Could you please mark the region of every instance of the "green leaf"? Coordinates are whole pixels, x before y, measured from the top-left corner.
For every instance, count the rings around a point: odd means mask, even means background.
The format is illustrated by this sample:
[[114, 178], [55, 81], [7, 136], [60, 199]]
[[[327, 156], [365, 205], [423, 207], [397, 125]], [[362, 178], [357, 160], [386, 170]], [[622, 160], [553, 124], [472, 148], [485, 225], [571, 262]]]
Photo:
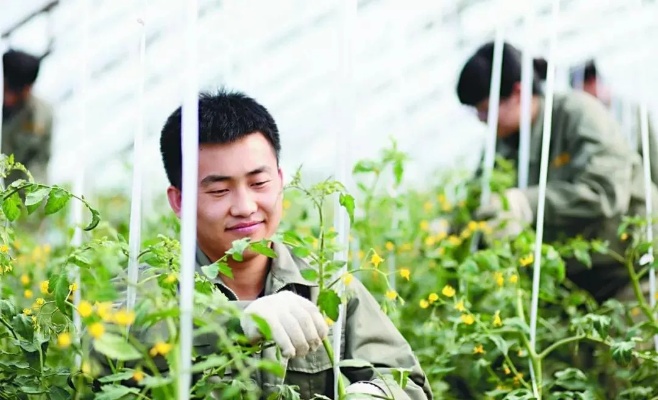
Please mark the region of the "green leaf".
[[66, 191], [58, 187], [54, 187], [50, 192], [45, 207], [45, 214], [48, 215], [53, 214], [64, 208], [70, 199], [71, 199], [72, 195]]
[[574, 257], [579, 261], [589, 268], [591, 269], [592, 265], [591, 257], [587, 250], [579, 249], [574, 249]]
[[48, 396], [49, 400], [67, 400], [71, 398], [72, 396], [71, 394], [62, 388], [53, 386], [50, 386]]
[[250, 244], [250, 248], [254, 250], [254, 251], [258, 253], [266, 256], [270, 258], [276, 258], [277, 256], [276, 252], [270, 247], [268, 242], [266, 241], [261, 241], [259, 242], [254, 242]]
[[393, 170], [395, 178], [396, 185], [398, 185], [401, 183], [404, 171], [404, 169], [403, 160], [399, 159], [397, 160], [396, 160], [393, 166]]
[[61, 274], [52, 276], [49, 281], [49, 287], [53, 290], [57, 307], [66, 315], [69, 306], [65, 303], [69, 293], [69, 283], [66, 275], [63, 273]]
[[9, 220], [13, 222], [19, 218], [21, 214], [20, 206], [21, 202], [21, 199], [17, 191], [12, 194], [12, 195], [7, 198], [5, 198], [2, 204], [2, 208], [3, 212], [7, 218]]
[[561, 371], [557, 371], [555, 374], [557, 384], [565, 389], [570, 390], [583, 390], [587, 388], [587, 378], [585, 374], [580, 370], [576, 368], [568, 368]]
[[478, 265], [474, 260], [469, 258], [459, 265], [458, 270], [458, 272], [460, 276], [469, 275], [475, 275], [479, 273], [479, 270]]
[[318, 271], [317, 270], [310, 268], [308, 268], [300, 271], [303, 278], [309, 281], [316, 282], [319, 276]]
[[233, 241], [232, 246], [225, 254], [231, 255], [234, 260], [239, 262], [243, 260], [243, 254], [245, 250], [249, 247], [250, 243], [249, 244], [250, 238], [245, 238]]
[[254, 321], [257, 326], [259, 331], [263, 336], [266, 341], [272, 340], [272, 334], [271, 329], [267, 321], [263, 318], [257, 315], [253, 314], [249, 314], [249, 317]]
[[496, 346], [501, 352], [502, 354], [507, 355], [509, 350], [509, 346], [505, 340], [500, 336], [496, 335], [491, 335], [487, 337], [496, 345]]
[[121, 381], [131, 379], [134, 373], [135, 372], [131, 370], [129, 371], [125, 371], [98, 378], [99, 383], [105, 383]]
[[117, 400], [129, 394], [135, 394], [139, 393], [140, 389], [136, 388], [131, 388], [124, 386], [118, 386], [113, 384], [111, 385], [106, 385], [101, 387], [102, 393], [97, 394], [94, 398], [96, 400]]
[[352, 174], [366, 173], [373, 172], [378, 170], [377, 166], [374, 161], [366, 160], [362, 160], [358, 162], [357, 162], [353, 168]]
[[204, 360], [193, 365], [192, 370], [193, 373], [199, 373], [216, 368], [221, 367], [225, 367], [230, 362], [226, 356], [214, 354], [211, 354]]
[[346, 210], [352, 224], [354, 221], [354, 215], [355, 203], [354, 199], [351, 195], [343, 193], [341, 193], [339, 198], [339, 202], [341, 206], [343, 206]]
[[297, 257], [302, 259], [308, 257], [311, 253], [309, 249], [305, 247], [301, 246], [297, 246], [299, 247], [293, 247], [292, 249], [292, 253]]
[[341, 302], [340, 298], [333, 290], [323, 289], [320, 293], [317, 301], [319, 309], [327, 315], [331, 320], [336, 321], [339, 315], [339, 306]]
[[6, 300], [0, 300], [0, 314], [4, 317], [9, 319], [13, 318], [13, 316], [17, 314], [17, 311], [15, 306], [12, 301]]
[[28, 206], [35, 205], [41, 203], [50, 193], [51, 189], [47, 187], [42, 187], [30, 192], [26, 194], [25, 205]]
[[403, 389], [407, 386], [408, 383], [408, 379], [411, 371], [408, 369], [397, 368], [391, 370], [391, 373], [397, 384]]
[[32, 342], [34, 335], [34, 330], [32, 324], [31, 317], [27, 316], [23, 314], [16, 314], [12, 320], [12, 326], [17, 334], [26, 339], [27, 341]]
[[106, 333], [94, 341], [93, 345], [95, 350], [111, 359], [122, 361], [134, 360], [143, 358], [143, 355], [138, 351], [122, 337], [112, 333]]
[[631, 362], [633, 349], [635, 348], [635, 343], [631, 341], [614, 342], [611, 347], [611, 354], [613, 359], [619, 364], [623, 366], [627, 365]]
[[90, 210], [92, 214], [92, 220], [89, 224], [89, 225], [84, 228], [85, 231], [89, 231], [92, 230], [99, 224], [100, 220], [100, 215], [98, 211], [93, 209], [90, 209]]
[[258, 368], [268, 372], [276, 376], [281, 378], [285, 376], [285, 371], [284, 367], [280, 363], [275, 360], [263, 359], [258, 362]]

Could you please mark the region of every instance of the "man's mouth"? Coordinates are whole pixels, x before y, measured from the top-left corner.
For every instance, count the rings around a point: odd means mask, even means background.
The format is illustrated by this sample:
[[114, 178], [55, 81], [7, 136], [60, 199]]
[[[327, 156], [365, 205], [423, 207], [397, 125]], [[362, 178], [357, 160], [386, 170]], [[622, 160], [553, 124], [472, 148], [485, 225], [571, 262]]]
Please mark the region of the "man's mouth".
[[255, 222], [250, 222], [237, 224], [230, 227], [225, 230], [227, 231], [242, 233], [250, 233], [258, 229], [263, 222], [262, 221], [259, 221]]

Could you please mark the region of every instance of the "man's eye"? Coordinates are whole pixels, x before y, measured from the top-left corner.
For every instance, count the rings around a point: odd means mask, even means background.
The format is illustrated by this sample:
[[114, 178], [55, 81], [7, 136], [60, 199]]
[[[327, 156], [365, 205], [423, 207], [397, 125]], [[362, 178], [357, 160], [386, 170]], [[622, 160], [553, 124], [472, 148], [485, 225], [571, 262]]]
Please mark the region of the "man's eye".
[[227, 192], [229, 190], [225, 189], [219, 189], [221, 190], [216, 190], [208, 192], [211, 194], [223, 194]]
[[268, 183], [270, 181], [268, 180], [269, 181], [265, 181], [254, 183], [253, 185], [257, 187], [260, 187]]

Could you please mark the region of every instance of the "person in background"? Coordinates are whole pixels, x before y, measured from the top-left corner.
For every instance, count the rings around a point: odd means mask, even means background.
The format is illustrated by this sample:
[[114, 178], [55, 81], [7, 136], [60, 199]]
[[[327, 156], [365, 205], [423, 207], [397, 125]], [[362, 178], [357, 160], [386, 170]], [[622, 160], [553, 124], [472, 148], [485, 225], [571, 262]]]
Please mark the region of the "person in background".
[[[611, 90], [600, 75], [595, 63], [593, 60], [589, 60], [581, 66], [574, 68], [571, 72], [571, 77], [570, 81], [571, 87], [577, 90], [581, 90], [593, 96], [598, 99], [611, 111], [617, 122], [621, 125], [623, 132], [627, 137], [631, 146], [642, 156], [641, 127], [641, 111], [639, 106], [635, 103], [617, 96], [613, 95]], [[652, 181], [658, 184], [658, 140], [656, 137], [656, 130], [650, 115], [648, 121], [650, 166]]]
[[[645, 196], [640, 156], [631, 149], [613, 118], [600, 101], [582, 92], [555, 93], [552, 111], [552, 124], [546, 194], [544, 236], [546, 243], [580, 235], [586, 239], [598, 239], [607, 240], [611, 249], [622, 254], [627, 244], [616, 233], [625, 215], [644, 215]], [[534, 227], [539, 199], [538, 189], [542, 144], [545, 99], [540, 84], [546, 73], [546, 64], [535, 60], [536, 71], [532, 89], [529, 180], [527, 188], [510, 188], [502, 195], [493, 195], [489, 204], [481, 204], [475, 214], [476, 218], [489, 221], [494, 234], [488, 240], [505, 239], [516, 235], [526, 226]], [[504, 43], [496, 149], [498, 154], [518, 164], [519, 133], [521, 106], [521, 52], [511, 45]], [[625, 266], [606, 255], [592, 254], [592, 269], [573, 259], [567, 259], [567, 276], [574, 283], [591, 294], [596, 301], [602, 302], [618, 294], [630, 281]], [[490, 42], [481, 46], [466, 62], [458, 79], [457, 94], [461, 103], [475, 108], [479, 119], [486, 123], [489, 105], [489, 96], [494, 45]], [[658, 189], [652, 185], [654, 203], [658, 198]]]
[[[53, 120], [53, 111], [49, 104], [34, 94], [33, 87], [39, 74], [40, 66], [40, 59], [30, 54], [17, 50], [8, 50], [3, 56], [3, 68], [4, 80], [2, 137], [1, 150], [4, 155], [14, 155], [14, 160], [24, 165], [32, 175], [35, 181], [41, 183], [48, 183], [47, 170], [51, 155], [51, 144]], [[5, 181], [5, 186], [18, 179], [27, 178], [25, 174], [19, 171], [14, 171]]]

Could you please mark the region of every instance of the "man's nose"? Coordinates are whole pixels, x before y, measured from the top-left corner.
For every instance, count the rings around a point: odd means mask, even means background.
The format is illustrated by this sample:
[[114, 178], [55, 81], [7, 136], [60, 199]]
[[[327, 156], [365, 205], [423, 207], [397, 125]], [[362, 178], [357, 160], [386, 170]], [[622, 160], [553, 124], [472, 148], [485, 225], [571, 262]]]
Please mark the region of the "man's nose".
[[257, 211], [257, 205], [252, 192], [247, 189], [239, 189], [234, 192], [234, 196], [231, 209], [231, 214], [234, 216], [242, 216], [240, 217], [249, 216]]

